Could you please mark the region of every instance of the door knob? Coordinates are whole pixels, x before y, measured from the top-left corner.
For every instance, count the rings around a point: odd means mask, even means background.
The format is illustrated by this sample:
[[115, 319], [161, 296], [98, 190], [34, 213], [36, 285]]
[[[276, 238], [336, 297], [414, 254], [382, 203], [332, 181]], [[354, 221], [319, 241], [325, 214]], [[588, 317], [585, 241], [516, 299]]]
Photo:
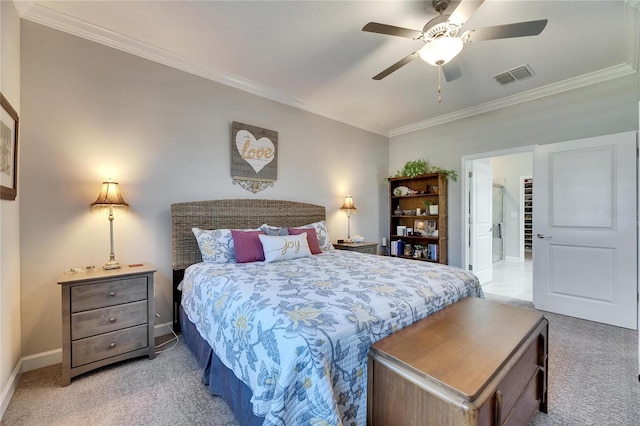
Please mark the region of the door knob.
[[546, 236], [542, 234], [538, 233], [536, 236], [538, 237], [536, 238], [545, 239], [550, 239], [553, 237], [551, 236]]

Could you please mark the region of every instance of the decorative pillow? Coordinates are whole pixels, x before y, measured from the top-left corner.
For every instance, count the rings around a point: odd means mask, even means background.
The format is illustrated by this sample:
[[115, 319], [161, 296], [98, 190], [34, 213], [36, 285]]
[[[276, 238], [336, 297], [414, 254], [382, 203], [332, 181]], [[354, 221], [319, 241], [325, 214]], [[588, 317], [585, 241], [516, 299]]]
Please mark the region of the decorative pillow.
[[317, 236], [315, 229], [311, 228], [288, 228], [289, 235], [298, 235], [303, 233], [307, 233], [307, 240], [310, 250], [312, 254], [318, 254], [323, 252], [320, 248]]
[[214, 263], [231, 263], [235, 262], [235, 257], [231, 229], [204, 230], [197, 228], [192, 228], [200, 250], [203, 262]]
[[306, 225], [299, 227], [302, 228], [311, 228], [315, 229], [320, 249], [324, 251], [333, 249], [333, 246], [331, 242], [327, 226], [325, 220], [316, 222]]
[[258, 235], [258, 237], [262, 244], [265, 260], [267, 262], [274, 262], [312, 256], [307, 240], [307, 233], [297, 235], [278, 236]]
[[[191, 228], [194, 234], [198, 244], [203, 262], [214, 263], [235, 263], [236, 261], [233, 239], [230, 229], [203, 230], [198, 228]], [[246, 229], [242, 231], [256, 231], [256, 229]]]
[[249, 231], [231, 230], [232, 237], [234, 245], [235, 258], [238, 263], [246, 263], [265, 260], [262, 245], [257, 235], [264, 235], [264, 231]]
[[266, 235], [275, 236], [282, 236], [289, 235], [287, 228], [272, 226], [271, 226], [267, 224], [263, 224], [257, 229], [264, 231]]

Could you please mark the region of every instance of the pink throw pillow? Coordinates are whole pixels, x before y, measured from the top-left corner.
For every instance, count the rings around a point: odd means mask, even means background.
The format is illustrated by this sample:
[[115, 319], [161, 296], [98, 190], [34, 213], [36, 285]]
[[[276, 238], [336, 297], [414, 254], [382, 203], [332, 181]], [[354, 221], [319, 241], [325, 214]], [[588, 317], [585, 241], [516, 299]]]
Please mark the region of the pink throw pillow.
[[292, 235], [298, 235], [303, 233], [307, 233], [307, 240], [310, 250], [312, 254], [318, 254], [322, 253], [320, 248], [319, 243], [316, 232], [314, 228], [288, 228], [289, 234]]
[[263, 249], [260, 241], [258, 235], [266, 233], [262, 231], [249, 231], [231, 230], [235, 253], [237, 263], [246, 263], [265, 260]]

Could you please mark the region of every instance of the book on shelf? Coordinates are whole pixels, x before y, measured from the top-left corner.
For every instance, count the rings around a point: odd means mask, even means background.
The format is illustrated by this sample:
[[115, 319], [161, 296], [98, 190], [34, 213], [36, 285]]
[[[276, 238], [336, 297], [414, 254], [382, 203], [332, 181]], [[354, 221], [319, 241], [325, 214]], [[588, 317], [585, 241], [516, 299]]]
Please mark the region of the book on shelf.
[[402, 256], [404, 251], [404, 242], [401, 240], [397, 240], [395, 241], [391, 241], [391, 245], [390, 254], [392, 256]]
[[437, 261], [438, 259], [438, 245], [436, 244], [428, 244], [427, 257], [430, 260]]

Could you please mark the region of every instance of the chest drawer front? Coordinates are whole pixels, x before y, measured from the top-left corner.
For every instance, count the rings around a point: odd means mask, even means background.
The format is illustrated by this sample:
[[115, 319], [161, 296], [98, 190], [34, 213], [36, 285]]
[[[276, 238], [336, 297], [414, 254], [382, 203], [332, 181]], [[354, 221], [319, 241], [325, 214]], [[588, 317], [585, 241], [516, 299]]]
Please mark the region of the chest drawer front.
[[540, 389], [541, 383], [544, 379], [542, 371], [539, 371], [530, 381], [516, 404], [503, 424], [506, 426], [516, 426], [528, 424], [539, 404]]
[[147, 277], [135, 277], [103, 282], [103, 283], [75, 286], [71, 288], [71, 311], [72, 313], [138, 301], [147, 299]]
[[137, 302], [76, 313], [71, 315], [71, 339], [75, 340], [147, 323], [148, 319], [148, 311], [147, 300]]
[[75, 341], [71, 343], [72, 361], [72, 368], [143, 348], [148, 347], [147, 325], [142, 325], [131, 328], [104, 334]]
[[521, 396], [526, 397], [533, 397], [533, 401], [528, 402], [536, 405], [540, 399], [539, 395], [531, 392], [527, 395], [523, 391], [528, 388], [530, 383], [534, 382], [542, 365], [541, 352], [546, 336], [542, 333], [533, 341], [505, 378], [501, 381], [496, 390], [501, 392], [502, 396], [502, 401], [500, 413], [500, 419], [505, 420], [516, 404]]

